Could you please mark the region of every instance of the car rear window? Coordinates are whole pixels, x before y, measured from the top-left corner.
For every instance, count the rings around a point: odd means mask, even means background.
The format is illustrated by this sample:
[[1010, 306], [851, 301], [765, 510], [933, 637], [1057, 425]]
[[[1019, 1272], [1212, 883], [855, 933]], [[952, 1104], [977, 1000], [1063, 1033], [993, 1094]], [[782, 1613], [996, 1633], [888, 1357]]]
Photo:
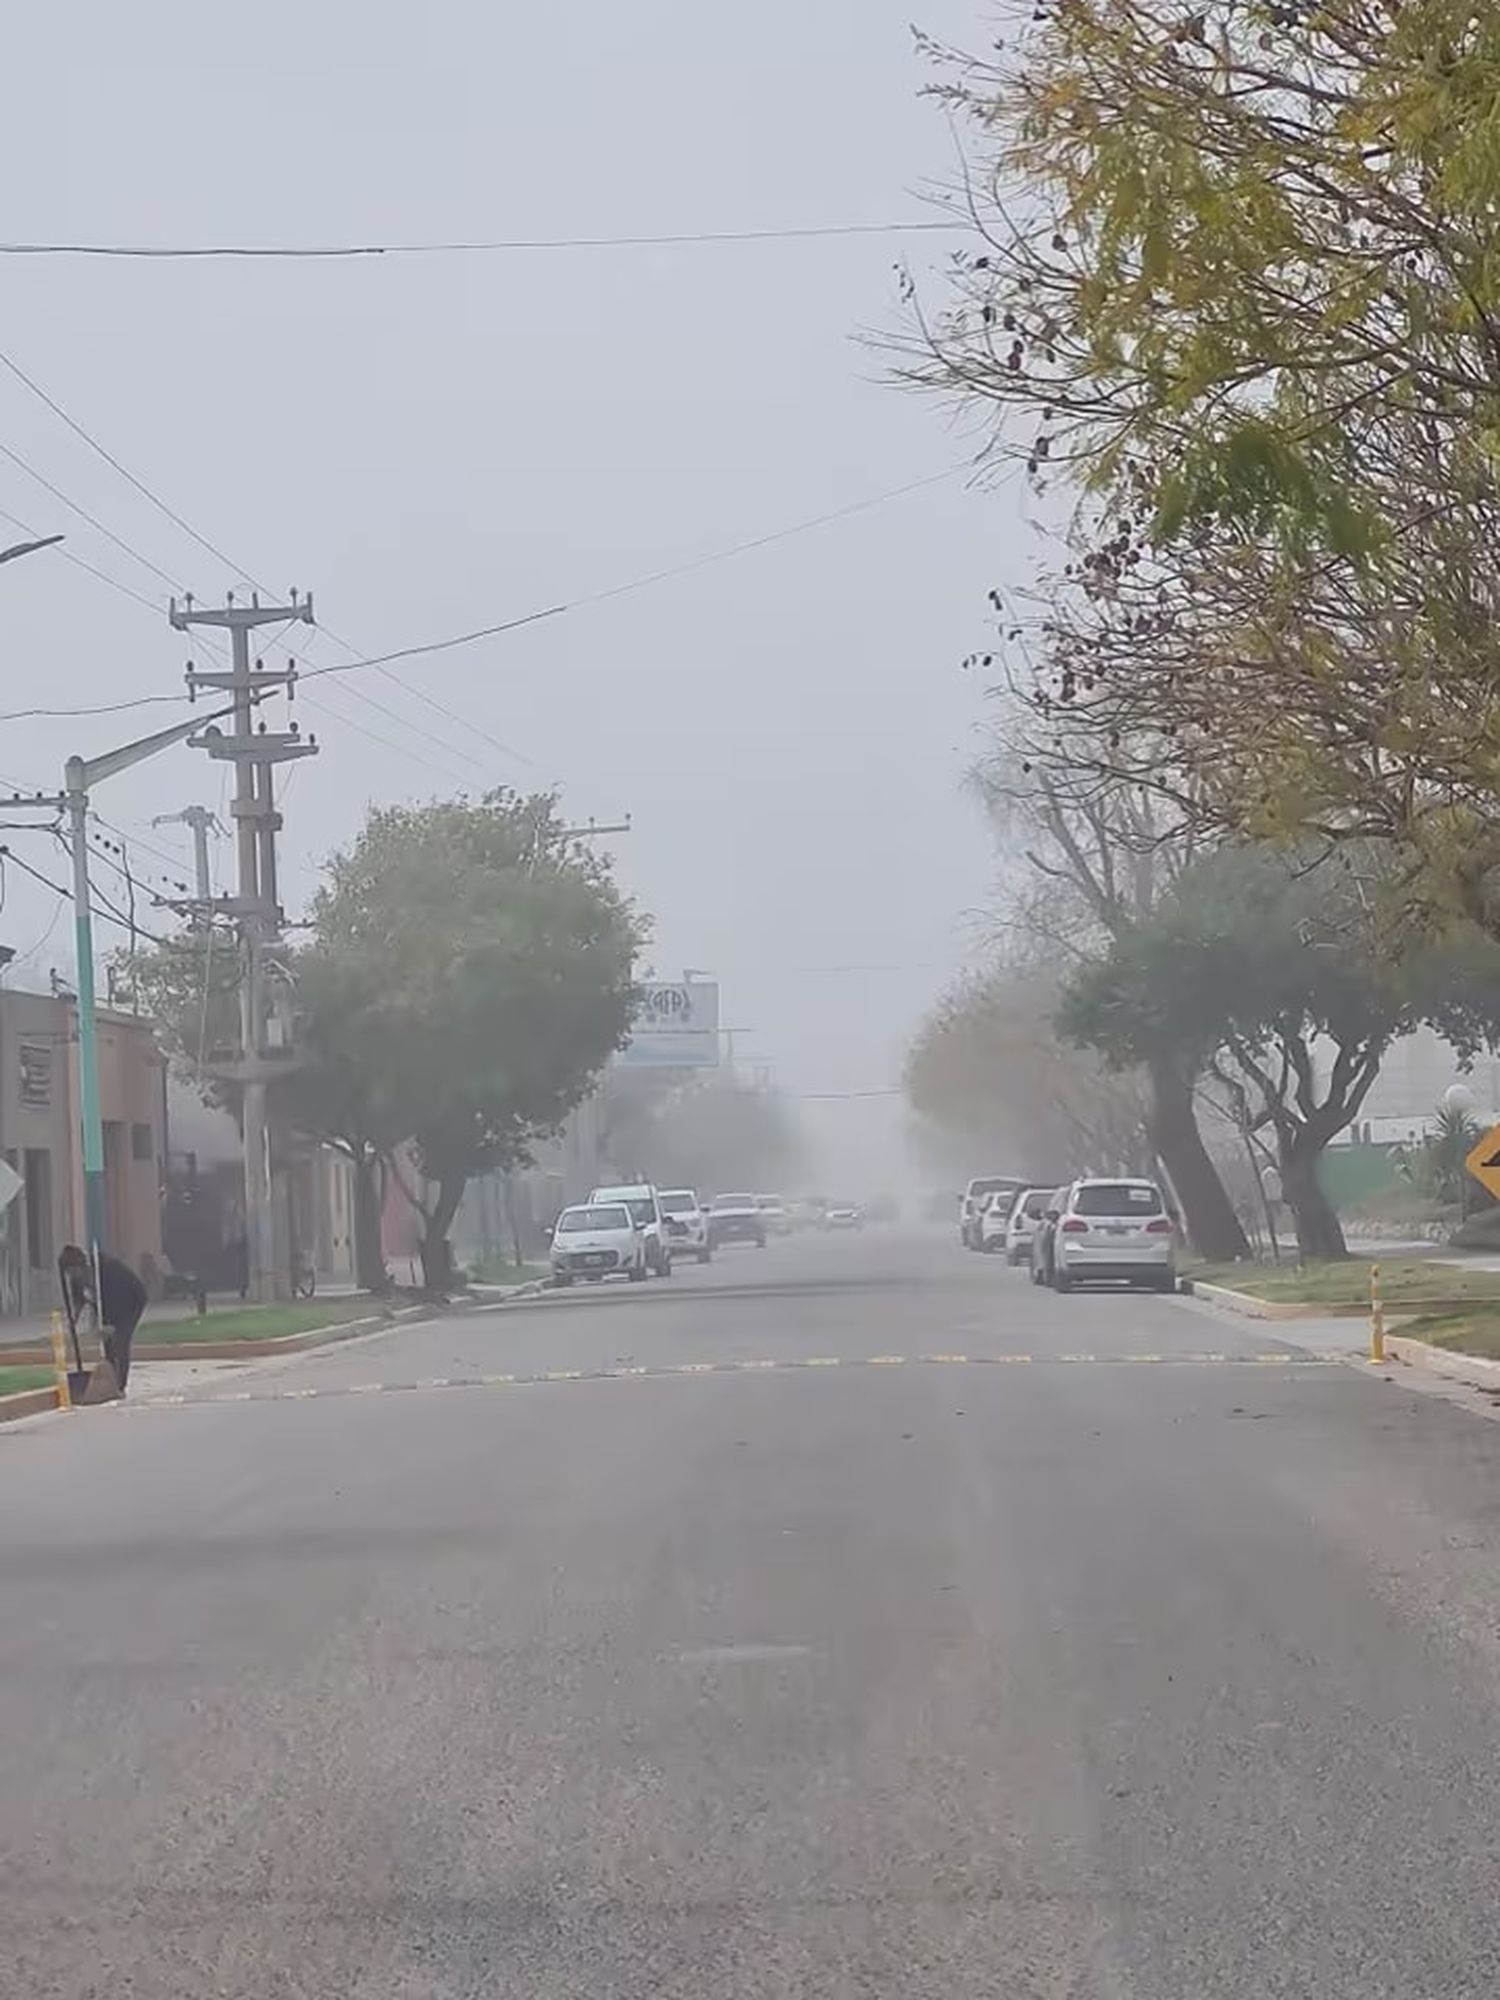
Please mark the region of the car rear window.
[[1153, 1215], [1162, 1213], [1162, 1200], [1159, 1190], [1151, 1184], [1122, 1182], [1093, 1184], [1078, 1189], [1072, 1205], [1075, 1213], [1082, 1215], [1109, 1216]]
[[687, 1191], [672, 1191], [659, 1195], [659, 1204], [664, 1213], [672, 1216], [696, 1212], [698, 1205], [695, 1195]]
[[990, 1178], [971, 1181], [968, 1192], [971, 1200], [1016, 1188], [1016, 1182], [1010, 1178]]
[[1038, 1219], [1043, 1216], [1048, 1208], [1054, 1205], [1054, 1195], [1049, 1191], [1041, 1190], [1028, 1193], [1022, 1205], [1022, 1213], [1029, 1219]]

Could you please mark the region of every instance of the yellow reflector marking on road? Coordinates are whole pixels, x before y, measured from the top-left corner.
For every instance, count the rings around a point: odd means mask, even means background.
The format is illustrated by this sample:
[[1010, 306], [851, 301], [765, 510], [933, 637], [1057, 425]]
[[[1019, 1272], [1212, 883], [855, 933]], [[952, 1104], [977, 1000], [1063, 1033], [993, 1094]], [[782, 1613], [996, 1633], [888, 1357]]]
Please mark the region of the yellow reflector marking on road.
[[583, 1379], [584, 1370], [555, 1370], [546, 1372], [544, 1379], [548, 1381], [566, 1381]]
[[752, 1360], [739, 1362], [735, 1365], [742, 1370], [773, 1370], [780, 1365], [774, 1360]]
[[1065, 1353], [1058, 1356], [1060, 1362], [1068, 1364], [1090, 1364], [1096, 1362], [1097, 1356], [1091, 1353]]
[[949, 1353], [937, 1353], [921, 1356], [922, 1361], [930, 1363], [959, 1364], [967, 1363], [969, 1357], [965, 1354]]
[[489, 1374], [480, 1378], [482, 1386], [499, 1386], [515, 1384], [516, 1378], [513, 1374]]
[[831, 1357], [813, 1357], [807, 1359], [805, 1363], [806, 1367], [825, 1368], [837, 1367], [841, 1365], [840, 1359]]
[[1033, 1362], [1033, 1356], [1028, 1353], [1008, 1353], [996, 1357], [999, 1362], [1011, 1364], [1028, 1364]]
[[715, 1371], [716, 1364], [710, 1363], [693, 1363], [689, 1364], [678, 1364], [671, 1372], [686, 1374], [705, 1374]]
[[868, 1358], [867, 1365], [878, 1366], [896, 1366], [905, 1365], [906, 1357], [897, 1355], [879, 1355]]

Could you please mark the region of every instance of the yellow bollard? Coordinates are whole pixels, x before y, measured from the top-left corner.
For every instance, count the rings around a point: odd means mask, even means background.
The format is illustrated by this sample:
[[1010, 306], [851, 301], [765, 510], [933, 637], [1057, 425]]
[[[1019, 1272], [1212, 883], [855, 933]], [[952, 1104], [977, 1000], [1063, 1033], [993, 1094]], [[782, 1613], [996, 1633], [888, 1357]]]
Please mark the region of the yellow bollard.
[[1371, 1265], [1371, 1337], [1370, 1362], [1375, 1365], [1382, 1365], [1386, 1362], [1385, 1335], [1379, 1264]]
[[72, 1409], [67, 1353], [61, 1313], [54, 1311], [51, 1316], [51, 1340], [53, 1364], [57, 1380], [58, 1407], [63, 1410]]

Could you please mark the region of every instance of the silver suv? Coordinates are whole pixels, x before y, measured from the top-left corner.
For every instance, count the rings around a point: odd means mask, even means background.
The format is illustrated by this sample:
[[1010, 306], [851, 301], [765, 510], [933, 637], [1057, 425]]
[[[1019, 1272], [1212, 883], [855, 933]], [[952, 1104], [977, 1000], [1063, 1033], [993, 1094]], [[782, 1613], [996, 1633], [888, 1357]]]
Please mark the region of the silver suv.
[[1171, 1294], [1177, 1290], [1175, 1219], [1155, 1182], [1122, 1178], [1097, 1178], [1073, 1182], [1059, 1204], [1051, 1241], [1051, 1281], [1054, 1289], [1065, 1293], [1081, 1283], [1119, 1281]]

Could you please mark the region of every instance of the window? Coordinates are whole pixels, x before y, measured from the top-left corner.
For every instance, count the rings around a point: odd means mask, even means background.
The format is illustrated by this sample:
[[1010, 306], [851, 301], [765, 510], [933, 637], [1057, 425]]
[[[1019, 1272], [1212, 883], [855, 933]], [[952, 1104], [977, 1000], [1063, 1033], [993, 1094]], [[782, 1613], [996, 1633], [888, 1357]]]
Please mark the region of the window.
[[154, 1157], [153, 1135], [150, 1123], [136, 1122], [131, 1125], [131, 1157], [136, 1162], [151, 1162]]
[[21, 1042], [18, 1047], [19, 1087], [22, 1106], [35, 1109], [47, 1109], [52, 1099], [53, 1050], [50, 1044]]
[[1163, 1211], [1159, 1189], [1148, 1183], [1121, 1183], [1088, 1184], [1079, 1188], [1072, 1206], [1076, 1214], [1101, 1216], [1156, 1215]]
[[624, 1230], [629, 1226], [630, 1218], [624, 1206], [601, 1205], [567, 1210], [561, 1216], [556, 1226], [558, 1235], [593, 1231]]

